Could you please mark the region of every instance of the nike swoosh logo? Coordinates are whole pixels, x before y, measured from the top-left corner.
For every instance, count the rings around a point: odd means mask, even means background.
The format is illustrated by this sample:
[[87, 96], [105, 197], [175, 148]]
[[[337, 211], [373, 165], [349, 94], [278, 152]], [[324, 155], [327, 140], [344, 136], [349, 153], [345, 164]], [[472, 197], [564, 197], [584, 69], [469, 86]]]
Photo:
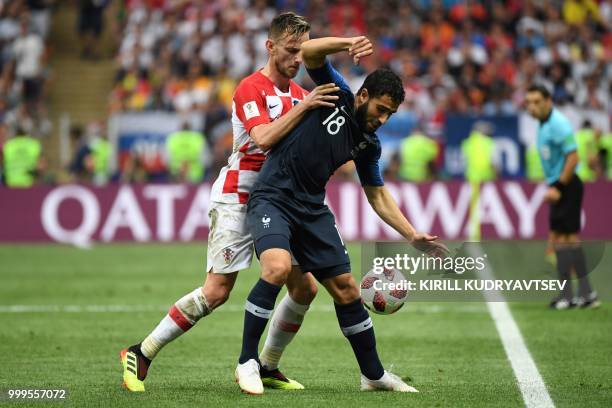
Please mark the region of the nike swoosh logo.
[[341, 111], [346, 115], [349, 116], [349, 113], [345, 110], [345, 106], [340, 106]]
[[277, 107], [279, 104], [274, 105], [270, 106], [269, 105], [269, 109], [273, 109]]

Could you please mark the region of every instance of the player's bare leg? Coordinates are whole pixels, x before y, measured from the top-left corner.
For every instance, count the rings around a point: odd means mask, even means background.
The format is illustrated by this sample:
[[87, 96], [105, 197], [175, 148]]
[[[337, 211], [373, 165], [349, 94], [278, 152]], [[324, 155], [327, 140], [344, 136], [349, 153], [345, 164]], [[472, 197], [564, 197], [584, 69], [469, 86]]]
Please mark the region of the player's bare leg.
[[227, 300], [236, 280], [237, 272], [224, 274], [217, 274], [211, 269], [206, 278], [203, 286], [195, 289], [175, 302], [166, 315], [155, 328], [142, 342], [121, 351], [120, 355], [122, 364], [124, 369], [123, 384], [129, 391], [144, 391], [144, 382], [151, 362], [163, 347], [189, 330], [202, 318], [209, 314]]
[[336, 313], [342, 331], [350, 343], [361, 370], [361, 391], [383, 390], [405, 392], [419, 392], [414, 388], [408, 385], [395, 375], [384, 370], [377, 353], [374, 329], [370, 318], [361, 301], [358, 287], [352, 275], [349, 272], [327, 279], [322, 282], [334, 300]]
[[236, 379], [242, 391], [251, 394], [262, 394], [264, 389], [259, 371], [260, 367], [258, 355], [258, 347], [260, 339], [271, 316], [279, 292], [287, 280], [292, 268], [290, 254], [287, 250], [278, 248], [271, 248], [266, 250], [260, 255], [261, 277], [250, 292], [246, 302], [243, 332], [242, 349], [238, 365], [235, 372]]
[[277, 389], [296, 390], [304, 388], [301, 384], [284, 376], [278, 369], [278, 364], [284, 350], [293, 339], [300, 328], [305, 314], [316, 295], [318, 289], [316, 279], [309, 273], [305, 273], [297, 266], [293, 266], [286, 283], [288, 292], [276, 306], [270, 324], [267, 337], [259, 357], [261, 364], [261, 378], [265, 387]]
[[202, 287], [202, 291], [209, 307], [213, 310], [225, 303], [227, 301], [237, 279], [238, 272], [219, 274], [214, 272], [214, 269], [212, 269], [207, 275]]

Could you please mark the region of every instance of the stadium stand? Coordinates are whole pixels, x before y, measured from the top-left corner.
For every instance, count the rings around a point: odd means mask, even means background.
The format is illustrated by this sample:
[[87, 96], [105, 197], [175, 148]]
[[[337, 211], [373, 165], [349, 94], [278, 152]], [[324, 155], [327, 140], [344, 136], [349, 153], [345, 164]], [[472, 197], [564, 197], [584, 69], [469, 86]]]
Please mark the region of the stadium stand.
[[[156, 111], [172, 112], [182, 115], [194, 114], [201, 116], [211, 158], [207, 164], [207, 179], [214, 178], [231, 148], [231, 133], [228, 125], [233, 91], [239, 80], [265, 63], [267, 53], [264, 47], [267, 25], [278, 11], [291, 10], [304, 14], [313, 24], [311, 36], [339, 35], [367, 35], [375, 41], [376, 55], [355, 67], [347, 57], [338, 57], [334, 62], [355, 89], [366, 73], [380, 66], [389, 66], [401, 75], [405, 85], [407, 97], [395, 121], [386, 127], [382, 138], [389, 153], [382, 155], [386, 165], [392, 165], [401, 142], [415, 125], [441, 145], [438, 167], [445, 161], [443, 129], [449, 115], [517, 115], [520, 111], [526, 87], [534, 81], [546, 84], [552, 91], [557, 105], [603, 112], [609, 116], [612, 72], [612, 0], [563, 1], [509, 0], [505, 1], [355, 0], [212, 0], [204, 2], [184, 0], [126, 0], [115, 3], [116, 73], [109, 104], [109, 114]], [[3, 122], [10, 124], [21, 116], [46, 118], [44, 105], [28, 103], [40, 94], [44, 95], [46, 73], [44, 64], [25, 76], [15, 62], [15, 42], [19, 42], [20, 21], [31, 19], [32, 37], [44, 36], [49, 30], [49, 8], [54, 1], [13, 1], [4, 1], [0, 14], [1, 66], [2, 70], [0, 112]], [[313, 85], [302, 71], [296, 80], [306, 88]], [[40, 121], [40, 133], [49, 133], [49, 121]], [[80, 65], [70, 60], [76, 72]]]
[[8, 183], [6, 177], [19, 178], [16, 169], [23, 167], [42, 167], [36, 165], [40, 153], [36, 153], [33, 157], [22, 157], [13, 153], [13, 146], [24, 140], [30, 140], [36, 150], [40, 150], [40, 139], [48, 136], [51, 131], [51, 124], [48, 118], [45, 99], [49, 77], [47, 62], [47, 37], [49, 29], [51, 1], [6, 1], [0, 2], [0, 122], [2, 126], [2, 135], [0, 139], [0, 175], [6, 183], [26, 187], [35, 181], [36, 177], [32, 178], [30, 176], [18, 183]]
[[[439, 136], [445, 116], [451, 114], [478, 115], [514, 115], [520, 110], [525, 89], [533, 81], [543, 82], [551, 88], [556, 102], [584, 108], [608, 111], [612, 68], [606, 63], [612, 56], [612, 2], [572, 1], [545, 2], [512, 0], [503, 2], [447, 1], [315, 1], [216, 0], [199, 7], [198, 2], [125, 1], [126, 13], [123, 38], [118, 55], [119, 68], [111, 100], [111, 111], [168, 110], [178, 112], [200, 111], [206, 113], [209, 106], [225, 107], [225, 116], [230, 114], [232, 89], [243, 76], [263, 65], [266, 55], [264, 46], [267, 25], [275, 13], [288, 9], [300, 12], [313, 21], [312, 36], [338, 35], [343, 36], [366, 34], [376, 41], [377, 56], [364, 61], [362, 66], [353, 66], [348, 58], [339, 58], [335, 62], [353, 87], [359, 85], [365, 73], [383, 64], [402, 74], [408, 97], [403, 108], [433, 136]], [[297, 79], [304, 86], [311, 86], [303, 72]], [[226, 151], [213, 146], [221, 138], [211, 137], [212, 150]]]

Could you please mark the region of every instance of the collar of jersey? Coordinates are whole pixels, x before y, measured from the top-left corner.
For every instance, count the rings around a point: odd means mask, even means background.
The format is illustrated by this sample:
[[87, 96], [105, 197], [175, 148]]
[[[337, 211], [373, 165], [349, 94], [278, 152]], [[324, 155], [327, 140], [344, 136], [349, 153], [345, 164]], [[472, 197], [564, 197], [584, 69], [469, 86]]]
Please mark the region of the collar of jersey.
[[284, 92], [279, 89], [270, 78], [265, 75], [261, 72], [262, 70], [261, 69], [256, 72], [260, 75], [273, 86], [274, 89], [277, 96], [286, 96], [291, 97], [291, 84], [292, 80], [289, 80], [289, 87], [287, 92]]
[[542, 125], [549, 121], [553, 113], [554, 109], [553, 107], [549, 113], [546, 118], [545, 118], [541, 121], [540, 122]]

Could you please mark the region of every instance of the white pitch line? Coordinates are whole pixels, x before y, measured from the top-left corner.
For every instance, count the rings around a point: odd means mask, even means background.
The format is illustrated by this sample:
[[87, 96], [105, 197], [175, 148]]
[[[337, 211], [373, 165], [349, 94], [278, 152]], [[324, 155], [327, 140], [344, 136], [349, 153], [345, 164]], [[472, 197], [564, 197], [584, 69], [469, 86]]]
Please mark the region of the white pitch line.
[[[16, 305], [0, 305], [0, 314], [25, 313], [125, 313], [148, 312], [164, 312], [168, 310], [169, 306], [154, 305], [114, 305], [109, 304], [105, 305]], [[486, 309], [477, 305], [457, 305], [447, 306], [443, 304], [407, 304], [405, 308], [400, 311], [414, 313], [442, 313], [447, 312], [470, 313], [486, 313]], [[240, 313], [244, 312], [244, 306], [235, 304], [225, 305], [215, 310], [215, 313]], [[334, 308], [330, 305], [312, 305], [308, 311], [321, 312], [333, 312]]]
[[[484, 296], [487, 301], [488, 310], [494, 322], [508, 359], [510, 362], [516, 378], [524, 401], [527, 408], [554, 408], [555, 406], [549, 394], [543, 379], [528, 349], [518, 326], [515, 321], [502, 293], [495, 291], [485, 291]], [[485, 257], [486, 267], [480, 274], [481, 279], [495, 279], [491, 265]], [[480, 244], [476, 250], [476, 244], [467, 246], [472, 257], [482, 257], [484, 253]]]

